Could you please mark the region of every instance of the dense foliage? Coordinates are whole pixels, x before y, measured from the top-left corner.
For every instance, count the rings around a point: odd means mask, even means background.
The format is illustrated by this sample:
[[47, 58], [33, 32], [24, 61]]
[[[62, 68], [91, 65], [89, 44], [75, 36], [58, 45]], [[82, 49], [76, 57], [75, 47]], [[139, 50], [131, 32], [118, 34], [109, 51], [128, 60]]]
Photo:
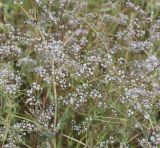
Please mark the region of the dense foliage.
[[1, 0], [0, 3], [0, 146], [6, 148], [23, 148], [27, 147], [32, 148], [96, 148], [119, 147], [123, 148], [132, 147], [140, 147], [144, 148], [149, 147], [158, 147], [160, 143], [160, 62], [160, 0], [154, 0], [92, 0]]

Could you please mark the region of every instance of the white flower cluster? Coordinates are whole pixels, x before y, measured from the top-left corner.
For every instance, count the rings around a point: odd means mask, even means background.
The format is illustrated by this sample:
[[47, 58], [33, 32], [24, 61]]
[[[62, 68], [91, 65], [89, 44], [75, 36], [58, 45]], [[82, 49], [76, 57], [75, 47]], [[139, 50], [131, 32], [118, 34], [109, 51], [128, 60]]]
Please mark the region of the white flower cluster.
[[14, 71], [9, 65], [3, 65], [3, 66], [0, 70], [0, 85], [2, 88], [4, 92], [4, 93], [11, 94], [16, 94], [16, 93], [20, 87], [22, 82], [21, 78], [18, 74], [17, 75]]
[[33, 70], [36, 74], [42, 78], [46, 83], [50, 84], [52, 81], [52, 80], [48, 73], [47, 74], [47, 70], [41, 66], [39, 67], [35, 67]]
[[15, 124], [14, 125], [13, 127], [17, 130], [18, 130], [24, 133], [24, 134], [32, 132], [37, 130], [36, 126], [34, 124], [24, 120], [23, 121]]
[[19, 56], [21, 53], [21, 49], [20, 48], [15, 46], [16, 45], [11, 45], [5, 44], [7, 45], [1, 45], [0, 48], [0, 57], [2, 58], [6, 58], [10, 56]]
[[81, 124], [77, 124], [73, 119], [72, 124], [72, 130], [76, 131], [78, 135], [82, 134], [86, 132], [88, 128], [86, 123], [84, 120]]

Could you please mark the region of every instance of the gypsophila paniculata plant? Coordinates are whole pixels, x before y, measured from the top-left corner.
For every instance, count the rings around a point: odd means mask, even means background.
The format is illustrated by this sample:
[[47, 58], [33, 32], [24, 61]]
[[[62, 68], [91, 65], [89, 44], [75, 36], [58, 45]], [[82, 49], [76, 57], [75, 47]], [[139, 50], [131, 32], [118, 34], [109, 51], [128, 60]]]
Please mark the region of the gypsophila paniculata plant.
[[121, 0], [117, 1], [93, 0], [10, 0], [2, 0], [0, 3], [0, 147], [9, 148], [48, 148], [52, 147], [57, 148], [101, 148], [118, 147], [122, 148], [127, 147], [158, 148], [160, 144], [160, 47], [160, 4], [159, 0], [151, 0], [145, 1], [139, 0]]

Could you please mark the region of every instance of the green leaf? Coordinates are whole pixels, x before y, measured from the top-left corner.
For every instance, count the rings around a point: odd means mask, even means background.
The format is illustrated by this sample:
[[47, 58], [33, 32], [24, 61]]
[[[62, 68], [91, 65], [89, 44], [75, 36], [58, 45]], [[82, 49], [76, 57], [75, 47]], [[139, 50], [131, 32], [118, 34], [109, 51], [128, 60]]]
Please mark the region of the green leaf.
[[57, 133], [59, 130], [63, 130], [64, 126], [65, 126], [66, 122], [71, 116], [71, 111], [70, 113], [69, 108], [70, 107], [66, 108], [65, 113], [64, 112], [63, 116], [59, 122], [56, 129]]

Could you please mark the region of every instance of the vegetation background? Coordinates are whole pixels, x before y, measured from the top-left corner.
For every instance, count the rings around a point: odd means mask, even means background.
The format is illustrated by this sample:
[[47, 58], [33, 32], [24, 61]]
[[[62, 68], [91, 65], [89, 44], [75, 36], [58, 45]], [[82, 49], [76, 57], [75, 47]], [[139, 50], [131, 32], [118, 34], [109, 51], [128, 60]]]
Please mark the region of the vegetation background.
[[0, 3], [0, 146], [6, 148], [52, 148], [102, 148], [119, 147], [123, 148], [154, 147], [159, 147], [160, 141], [160, 76], [160, 62], [159, 58], [160, 54], [160, 0], [68, 0], [1, 0]]

